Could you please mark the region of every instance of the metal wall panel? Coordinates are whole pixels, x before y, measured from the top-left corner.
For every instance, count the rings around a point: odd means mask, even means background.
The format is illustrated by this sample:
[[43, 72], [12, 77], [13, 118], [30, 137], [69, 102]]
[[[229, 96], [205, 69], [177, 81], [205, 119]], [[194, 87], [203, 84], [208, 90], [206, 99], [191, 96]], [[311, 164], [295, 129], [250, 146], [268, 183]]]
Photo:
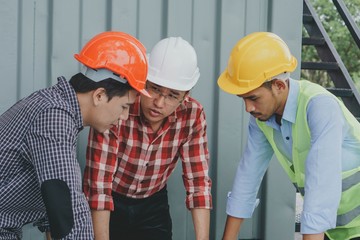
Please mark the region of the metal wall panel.
[[[242, 101], [219, 90], [216, 83], [217, 77], [226, 66], [228, 57], [233, 45], [243, 36], [254, 31], [274, 31], [283, 37], [295, 54], [300, 60], [302, 1], [290, 0], [108, 0], [64, 0], [60, 1], [48, 0], [0, 0], [0, 69], [1, 73], [0, 104], [0, 114], [18, 100], [36, 90], [56, 83], [56, 77], [62, 75], [68, 78], [79, 71], [79, 65], [73, 57], [90, 38], [101, 31], [110, 30], [125, 31], [139, 38], [149, 51], [161, 39], [168, 36], [180, 36], [192, 43], [197, 52], [201, 77], [191, 94], [204, 105], [207, 118], [210, 155], [210, 170], [213, 182], [214, 209], [211, 216], [211, 239], [221, 239], [226, 215], [225, 210], [227, 193], [231, 188], [236, 168], [247, 138], [247, 130], [248, 114], [245, 113]], [[279, 174], [279, 166], [273, 163], [267, 175], [260, 196], [262, 200], [252, 219], [246, 220], [239, 238], [244, 239], [287, 239], [293, 232], [291, 220], [294, 208], [294, 196], [287, 190], [289, 186], [285, 185], [282, 191], [277, 187], [283, 183], [286, 177]], [[178, 165], [168, 184], [169, 196], [174, 229], [174, 240], [195, 239], [190, 212], [186, 211], [184, 203], [185, 193], [181, 177], [181, 164]], [[78, 153], [80, 164], [84, 166], [87, 129], [79, 136]], [[44, 237], [29, 224], [24, 229], [24, 240], [39, 239]], [[280, 221], [271, 221], [275, 212]], [[278, 194], [283, 196], [280, 200]]]
[[0, 113], [4, 112], [8, 107], [18, 99], [18, 93], [17, 88], [19, 84], [18, 81], [17, 67], [18, 65], [18, 48], [17, 44], [18, 34], [18, 1], [2, 1], [0, 5], [0, 46], [0, 69], [2, 73], [1, 77], [0, 100]]
[[[277, 160], [274, 158], [271, 163], [267, 174], [263, 192], [266, 197], [264, 200], [265, 206], [263, 213], [263, 217], [264, 227], [262, 231], [262, 235], [264, 239], [294, 239], [294, 234], [295, 204], [294, 206], [296, 193], [295, 189]], [[272, 1], [268, 23], [268, 29], [282, 37], [287, 43], [293, 54], [298, 60], [298, 66], [300, 65], [301, 59], [301, 44], [302, 32], [298, 30], [302, 29], [302, 27], [302, 1], [294, 0], [290, 0], [288, 1]], [[298, 67], [296, 71], [292, 74], [292, 78], [299, 79], [300, 77], [300, 68]], [[297, 9], [301, 12], [291, 11], [287, 9]], [[282, 230], [287, 228], [287, 231]], [[281, 198], [278, 196], [285, 196]]]
[[[218, 162], [216, 172], [217, 179], [216, 198], [217, 202], [216, 209], [216, 222], [217, 226], [216, 239], [221, 239], [222, 231], [226, 217], [226, 197], [232, 186], [233, 177], [223, 177], [226, 176], [234, 176], [247, 138], [247, 130], [248, 114], [244, 114], [244, 109], [243, 102], [235, 96], [220, 91], [218, 102], [218, 126], [217, 130], [218, 134], [216, 148]], [[240, 38], [249, 33], [256, 31], [267, 31], [267, 13], [266, 9], [269, 1], [239, 1], [233, 0], [231, 1], [222, 1], [221, 10], [220, 45], [221, 50], [219, 54], [221, 60], [220, 65], [220, 72], [226, 68], [228, 58], [233, 46]], [[241, 239], [259, 239], [261, 225], [259, 211], [260, 208], [254, 213], [253, 218], [245, 220], [240, 235]]]

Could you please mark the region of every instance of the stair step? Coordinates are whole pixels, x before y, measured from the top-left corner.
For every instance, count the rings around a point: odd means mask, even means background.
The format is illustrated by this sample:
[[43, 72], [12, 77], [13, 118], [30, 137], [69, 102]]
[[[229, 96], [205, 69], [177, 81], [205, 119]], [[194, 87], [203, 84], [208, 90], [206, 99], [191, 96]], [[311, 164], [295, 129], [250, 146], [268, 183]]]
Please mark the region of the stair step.
[[301, 62], [301, 69], [316, 70], [338, 70], [339, 68], [339, 67], [338, 63], [334, 62]]
[[303, 23], [312, 23], [314, 20], [312, 15], [310, 14], [308, 14], [304, 13], [303, 16]]
[[302, 39], [302, 45], [308, 45], [319, 46], [323, 46], [326, 42], [324, 38], [313, 38], [305, 37], [303, 38]]
[[341, 88], [327, 88], [327, 90], [336, 96], [341, 97], [352, 97], [354, 94], [352, 90], [351, 89]]
[[[307, 62], [305, 61], [301, 63], [301, 69], [326, 71], [331, 79], [335, 88], [328, 90], [341, 99], [345, 105], [360, 123], [360, 95], [351, 77], [341, 59], [337, 51], [320, 20], [316, 13], [315, 9], [311, 5], [310, 0], [303, 0], [303, 25], [308, 35], [303, 35], [302, 46], [311, 45], [315, 47], [319, 60], [315, 62]], [[341, 11], [337, 5], [336, 7], [345, 23], [351, 22], [351, 18], [350, 14], [341, 14], [345, 7]], [[358, 35], [357, 39], [360, 39], [360, 32], [359, 30], [355, 35], [355, 27], [352, 32], [349, 28], [354, 40]], [[334, 0], [335, 6], [338, 1], [340, 6], [343, 0]], [[360, 48], [360, 40], [358, 45]], [[306, 51], [306, 48], [302, 49]]]
[[[350, 98], [354, 96], [354, 92], [350, 89], [342, 88], [326, 88], [327, 90], [336, 96], [342, 98]], [[354, 115], [354, 116], [360, 123], [360, 117]]]

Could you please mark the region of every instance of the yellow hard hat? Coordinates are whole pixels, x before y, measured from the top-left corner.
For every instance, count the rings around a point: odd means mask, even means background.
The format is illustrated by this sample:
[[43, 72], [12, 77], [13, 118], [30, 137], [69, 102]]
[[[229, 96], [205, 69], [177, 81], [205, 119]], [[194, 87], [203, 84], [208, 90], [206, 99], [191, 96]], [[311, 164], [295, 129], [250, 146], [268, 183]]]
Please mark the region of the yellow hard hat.
[[282, 73], [287, 72], [293, 72], [297, 65], [297, 59], [291, 54], [287, 45], [280, 37], [273, 33], [267, 32], [255, 32], [246, 36], [236, 43], [230, 55], [227, 68], [220, 76], [218, 79], [218, 84], [221, 89], [226, 92], [237, 95], [247, 93], [261, 86], [265, 82]]

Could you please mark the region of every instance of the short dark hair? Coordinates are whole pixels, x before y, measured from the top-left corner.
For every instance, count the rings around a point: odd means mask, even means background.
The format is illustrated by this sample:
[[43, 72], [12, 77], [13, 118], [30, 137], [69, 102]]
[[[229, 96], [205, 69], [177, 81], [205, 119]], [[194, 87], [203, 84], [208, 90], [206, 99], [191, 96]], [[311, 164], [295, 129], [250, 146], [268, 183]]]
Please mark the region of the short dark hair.
[[129, 91], [134, 89], [129, 85], [128, 81], [127, 83], [122, 83], [117, 80], [110, 78], [105, 79], [98, 82], [96, 82], [90, 79], [81, 73], [77, 73], [79, 74], [74, 75], [69, 81], [71, 85], [77, 93], [86, 93], [95, 90], [99, 88], [104, 88], [109, 101], [114, 97], [116, 96], [121, 97], [127, 94], [128, 92]]
[[271, 90], [272, 88], [273, 80], [269, 81], [267, 81], [262, 84], [261, 87], [264, 87]]

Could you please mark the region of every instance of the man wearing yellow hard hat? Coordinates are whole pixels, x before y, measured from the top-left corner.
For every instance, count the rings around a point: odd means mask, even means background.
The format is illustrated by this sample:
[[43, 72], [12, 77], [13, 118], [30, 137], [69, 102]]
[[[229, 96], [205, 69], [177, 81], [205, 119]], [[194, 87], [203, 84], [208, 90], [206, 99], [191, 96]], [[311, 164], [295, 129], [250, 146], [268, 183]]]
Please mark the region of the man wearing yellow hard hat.
[[250, 113], [248, 142], [238, 167], [232, 190], [228, 195], [227, 210], [228, 215], [223, 237], [224, 240], [237, 239], [241, 224], [245, 218], [250, 218], [258, 203], [256, 197], [261, 181], [274, 153], [292, 182], [304, 198], [303, 212], [301, 218], [301, 231], [304, 240], [321, 240], [326, 239], [339, 240], [360, 239], [360, 199], [358, 195], [360, 187], [360, 124], [344, 105], [336, 97], [319, 85], [304, 80], [298, 81], [290, 78], [290, 73], [295, 70], [297, 63], [285, 42], [277, 35], [267, 32], [256, 32], [246, 36], [235, 45], [230, 55], [227, 68], [218, 79], [218, 85], [225, 92], [236, 95], [244, 100], [246, 111]]

